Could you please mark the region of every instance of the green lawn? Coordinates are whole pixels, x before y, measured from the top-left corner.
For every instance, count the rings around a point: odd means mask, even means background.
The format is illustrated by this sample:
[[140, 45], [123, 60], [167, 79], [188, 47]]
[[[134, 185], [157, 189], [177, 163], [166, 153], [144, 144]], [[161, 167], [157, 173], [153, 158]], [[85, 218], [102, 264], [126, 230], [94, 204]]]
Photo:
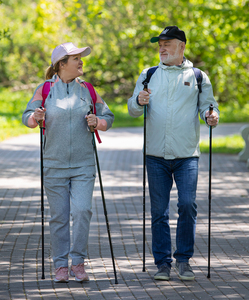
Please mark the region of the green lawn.
[[[217, 138], [213, 138], [212, 141], [212, 152], [215, 153], [237, 154], [244, 148], [245, 142], [243, 138], [241, 136], [237, 135], [232, 135], [234, 136], [229, 136]], [[209, 140], [205, 140], [200, 142], [200, 149], [202, 153], [209, 153]]]
[[[0, 89], [0, 124], [1, 128], [0, 133], [0, 141], [23, 134], [34, 132], [39, 132], [39, 128], [34, 129], [30, 129], [23, 125], [21, 119], [22, 113], [25, 108], [27, 103], [32, 96], [31, 92], [24, 91], [12, 92], [7, 89]], [[213, 153], [224, 153], [237, 154], [244, 148], [244, 141], [240, 135], [236, 135], [231, 137], [214, 138], [212, 142]], [[115, 116], [115, 120], [113, 126], [114, 128], [121, 127], [128, 127], [143, 126], [143, 116], [137, 118], [133, 118], [128, 115], [127, 105], [120, 105], [110, 104], [109, 106]], [[229, 107], [220, 108], [221, 114], [221, 123], [223, 119], [227, 122], [247, 122], [249, 118], [249, 107], [245, 107], [244, 111], [237, 109], [232, 109]], [[209, 151], [209, 140], [200, 142], [201, 152], [206, 153]]]

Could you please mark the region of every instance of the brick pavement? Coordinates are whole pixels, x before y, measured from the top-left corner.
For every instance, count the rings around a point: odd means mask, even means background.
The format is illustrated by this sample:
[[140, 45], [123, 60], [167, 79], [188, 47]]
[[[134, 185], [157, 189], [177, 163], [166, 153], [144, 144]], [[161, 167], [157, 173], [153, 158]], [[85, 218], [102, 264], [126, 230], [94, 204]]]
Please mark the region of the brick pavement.
[[[35, 299], [73, 299], [108, 300], [123, 299], [127, 300], [168, 299], [172, 300], [183, 299], [249, 299], [249, 244], [248, 240], [249, 228], [249, 208], [248, 195], [249, 183], [248, 170], [245, 163], [237, 161], [237, 157], [232, 155], [213, 155], [211, 263], [211, 278], [207, 280], [208, 196], [208, 155], [202, 154], [200, 161], [200, 168], [197, 201], [198, 207], [198, 220], [196, 236], [195, 254], [191, 262], [197, 279], [192, 282], [183, 282], [178, 279], [173, 265], [170, 282], [153, 281], [153, 275], [156, 271], [151, 251], [150, 212], [148, 193], [146, 199], [146, 273], [142, 271], [142, 128], [114, 129], [101, 135], [104, 144], [98, 145], [98, 150], [114, 252], [119, 283], [115, 285], [109, 245], [98, 179], [96, 181], [93, 202], [93, 212], [88, 249], [89, 261], [87, 269], [91, 279], [89, 283], [76, 283], [72, 278], [68, 284], [54, 284], [52, 280], [53, 274], [48, 223], [49, 219], [49, 207], [45, 200], [45, 280], [41, 280], [40, 172], [39, 157], [39, 134], [32, 134], [11, 139], [0, 143], [0, 196], [1, 214], [0, 231], [1, 238], [0, 247], [0, 300]], [[172, 245], [175, 249], [175, 233], [177, 212], [176, 208], [177, 198], [176, 190], [174, 185], [171, 198], [170, 221], [172, 232]]]

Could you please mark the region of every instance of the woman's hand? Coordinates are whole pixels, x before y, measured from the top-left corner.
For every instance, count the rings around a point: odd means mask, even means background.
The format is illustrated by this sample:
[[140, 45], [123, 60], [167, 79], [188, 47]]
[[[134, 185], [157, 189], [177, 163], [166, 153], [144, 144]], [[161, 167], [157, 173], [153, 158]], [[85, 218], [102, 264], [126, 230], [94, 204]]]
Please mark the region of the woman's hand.
[[98, 119], [95, 114], [88, 114], [90, 115], [86, 115], [86, 117], [85, 117], [87, 121], [89, 127], [94, 126], [92, 127], [96, 128], [98, 124]]
[[33, 114], [33, 118], [38, 122], [45, 119], [45, 116], [46, 108], [40, 109], [42, 108], [36, 108], [34, 113]]

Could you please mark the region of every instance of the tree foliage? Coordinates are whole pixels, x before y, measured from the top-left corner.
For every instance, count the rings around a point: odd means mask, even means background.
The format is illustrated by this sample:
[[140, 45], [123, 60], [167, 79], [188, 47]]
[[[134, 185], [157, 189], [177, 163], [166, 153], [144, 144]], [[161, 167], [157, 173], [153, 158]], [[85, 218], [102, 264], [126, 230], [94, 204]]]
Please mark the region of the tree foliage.
[[0, 9], [0, 22], [1, 28], [9, 28], [10, 39], [0, 39], [0, 82], [2, 87], [24, 85], [43, 81], [46, 67], [50, 64], [50, 56], [54, 47], [63, 42], [71, 41], [80, 46], [89, 45], [92, 49], [92, 54], [84, 60], [85, 79], [93, 83], [107, 102], [124, 103], [131, 94], [138, 76], [143, 68], [159, 64], [158, 46], [149, 42], [151, 37], [157, 35], [168, 25], [177, 25], [186, 32], [187, 42], [185, 53], [186, 57], [208, 74], [213, 85], [215, 96], [220, 103], [231, 103], [238, 108], [244, 106], [248, 103], [249, 73], [249, 30], [248, 26], [249, 12], [249, 2], [242, 0], [192, 0], [188, 1], [182, 0], [139, 0], [135, 1], [121, 0], [16, 0], [3, 0]]

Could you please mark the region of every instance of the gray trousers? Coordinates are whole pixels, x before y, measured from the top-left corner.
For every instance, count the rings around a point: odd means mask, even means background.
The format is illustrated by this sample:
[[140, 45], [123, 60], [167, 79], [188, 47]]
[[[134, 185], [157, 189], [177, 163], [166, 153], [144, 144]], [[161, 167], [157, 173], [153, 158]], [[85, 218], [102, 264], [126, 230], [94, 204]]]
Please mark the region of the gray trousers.
[[[92, 198], [95, 179], [96, 175], [95, 166], [86, 166], [86, 167], [63, 169], [44, 168], [44, 185], [50, 208], [51, 219], [50, 220], [50, 228], [51, 242], [53, 254], [54, 268], [64, 267], [68, 267], [68, 254], [72, 259], [72, 264], [75, 265], [82, 263], [87, 256], [87, 248], [90, 224], [92, 213]], [[72, 217], [73, 225], [72, 231], [73, 231], [71, 244], [70, 241], [70, 212]]]

